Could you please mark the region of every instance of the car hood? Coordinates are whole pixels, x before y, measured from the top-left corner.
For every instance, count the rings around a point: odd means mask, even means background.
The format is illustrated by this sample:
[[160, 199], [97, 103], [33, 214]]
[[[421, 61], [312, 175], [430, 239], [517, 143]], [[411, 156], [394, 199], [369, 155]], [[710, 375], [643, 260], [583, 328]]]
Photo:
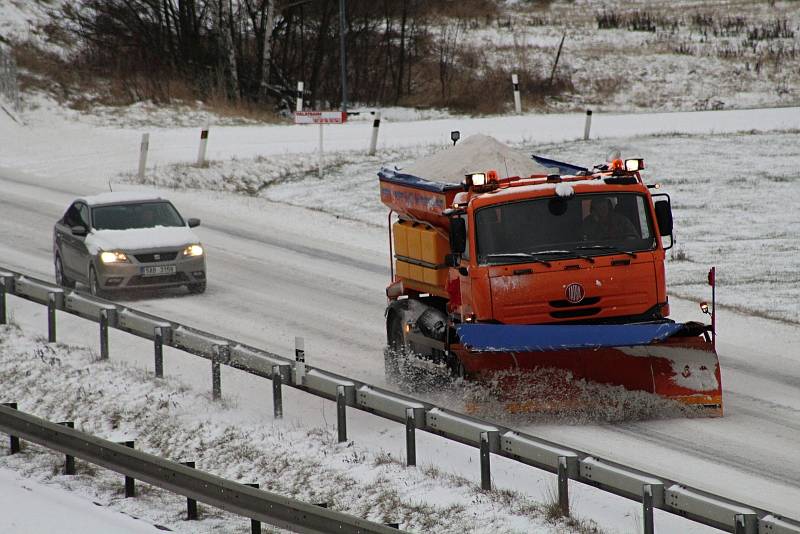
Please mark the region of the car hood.
[[116, 250], [129, 251], [164, 248], [176, 248], [200, 242], [197, 236], [187, 227], [158, 227], [152, 228], [117, 230], [96, 230], [87, 235], [85, 243], [90, 253], [95, 254], [100, 251]]

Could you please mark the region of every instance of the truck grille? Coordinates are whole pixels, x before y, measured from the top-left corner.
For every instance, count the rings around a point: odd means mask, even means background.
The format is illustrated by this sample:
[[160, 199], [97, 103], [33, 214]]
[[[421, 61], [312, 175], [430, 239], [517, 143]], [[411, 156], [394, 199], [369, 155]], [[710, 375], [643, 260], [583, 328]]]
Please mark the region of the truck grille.
[[600, 301], [600, 297], [588, 297], [577, 303], [572, 303], [566, 300], [557, 300], [549, 302], [550, 306], [554, 308], [562, 308], [582, 306], [590, 306], [596, 304]]

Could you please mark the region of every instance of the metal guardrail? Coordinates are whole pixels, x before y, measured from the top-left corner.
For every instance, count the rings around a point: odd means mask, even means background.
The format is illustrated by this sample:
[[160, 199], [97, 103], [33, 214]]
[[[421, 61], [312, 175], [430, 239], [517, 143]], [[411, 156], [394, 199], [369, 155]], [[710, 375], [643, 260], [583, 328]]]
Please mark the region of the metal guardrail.
[[[483, 489], [491, 489], [490, 454], [512, 459], [559, 475], [559, 505], [565, 514], [569, 512], [568, 480], [574, 480], [635, 501], [642, 502], [645, 534], [653, 533], [653, 510], [658, 509], [735, 534], [800, 534], [800, 520], [783, 517], [776, 513], [696, 489], [674, 480], [640, 471], [582, 451], [436, 406], [430, 403], [306, 365], [302, 349], [296, 350], [297, 362], [220, 336], [195, 330], [175, 322], [83, 295], [80, 312], [65, 302], [75, 302], [77, 293], [68, 290], [65, 296], [60, 287], [13, 272], [0, 270], [0, 325], [5, 322], [6, 293], [92, 320], [101, 316], [101, 346], [103, 338], [103, 316], [107, 317], [107, 325], [153, 341], [158, 377], [161, 343], [212, 360], [212, 382], [215, 396], [221, 395], [218, 366], [226, 365], [273, 380], [275, 417], [282, 417], [281, 388], [284, 384], [336, 402], [339, 440], [346, 441], [346, 407], [362, 410], [406, 425], [407, 465], [416, 465], [415, 431], [421, 430], [480, 449], [481, 484]], [[55, 332], [55, 313], [48, 314], [48, 332]], [[109, 306], [116, 307], [116, 313], [109, 313]]]
[[0, 430], [8, 434], [61, 452], [72, 458], [79, 458], [127, 476], [253, 520], [298, 532], [325, 534], [332, 532], [359, 534], [383, 534], [398, 533], [397, 529], [255, 488], [217, 476], [116, 443], [90, 435], [63, 425], [56, 424], [6, 406], [0, 406]]

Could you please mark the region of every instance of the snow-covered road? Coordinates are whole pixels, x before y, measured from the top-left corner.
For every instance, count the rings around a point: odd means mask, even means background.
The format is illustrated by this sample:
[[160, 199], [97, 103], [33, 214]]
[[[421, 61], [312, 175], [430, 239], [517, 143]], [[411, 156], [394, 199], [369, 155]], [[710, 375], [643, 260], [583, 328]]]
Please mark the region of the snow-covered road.
[[[386, 233], [381, 229], [315, 211], [232, 194], [170, 191], [164, 194], [173, 200], [184, 215], [203, 219], [198, 232], [207, 248], [210, 280], [207, 294], [190, 296], [175, 290], [166, 298], [147, 295], [130, 300], [129, 305], [282, 354], [290, 355], [295, 335], [305, 336], [308, 359], [318, 366], [378, 384], [384, 384], [382, 360], [384, 289], [388, 276]], [[800, 434], [800, 329], [796, 324], [765, 320], [722, 309], [719, 319], [721, 360], [726, 416], [720, 419], [671, 419], [618, 424], [540, 425], [517, 420], [514, 424], [534, 434], [800, 519], [800, 462], [796, 454]], [[38, 127], [11, 128], [9, 139], [0, 150], [0, 210], [0, 265], [52, 280], [51, 233], [53, 224], [73, 197], [102, 189], [109, 175], [133, 167], [139, 133], [76, 126], [60, 128], [58, 137]], [[734, 131], [748, 128], [785, 129], [800, 125], [800, 109], [776, 110], [610, 117], [596, 124], [596, 133], [611, 136], [680, 131]], [[449, 120], [387, 125], [383, 134], [394, 143], [440, 142], [450, 129], [475, 130], [508, 140], [574, 138], [582, 127], [581, 115], [499, 119]], [[316, 131], [289, 127], [219, 128], [214, 133], [211, 156], [218, 158], [290, 151], [313, 151]], [[151, 146], [168, 146], [154, 151], [152, 160], [160, 164], [193, 158], [195, 130], [162, 131], [151, 137]], [[367, 126], [354, 123], [331, 135], [329, 147], [360, 148]], [[671, 298], [674, 317], [701, 319], [696, 304]], [[231, 388], [241, 400], [262, 399], [265, 394], [249, 384]], [[77, 133], [92, 140], [88, 145], [69, 137]]]

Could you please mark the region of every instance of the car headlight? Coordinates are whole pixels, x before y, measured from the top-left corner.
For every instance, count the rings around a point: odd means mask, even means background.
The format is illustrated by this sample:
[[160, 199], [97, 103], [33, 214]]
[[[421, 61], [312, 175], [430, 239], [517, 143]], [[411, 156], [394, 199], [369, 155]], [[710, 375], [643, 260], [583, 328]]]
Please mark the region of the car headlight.
[[193, 244], [185, 248], [183, 252], [183, 256], [202, 256], [204, 253], [203, 247], [198, 244]]
[[114, 263], [120, 263], [129, 261], [127, 257], [124, 253], [116, 251], [112, 251], [110, 252], [101, 252], [100, 257], [101, 261], [105, 264]]

